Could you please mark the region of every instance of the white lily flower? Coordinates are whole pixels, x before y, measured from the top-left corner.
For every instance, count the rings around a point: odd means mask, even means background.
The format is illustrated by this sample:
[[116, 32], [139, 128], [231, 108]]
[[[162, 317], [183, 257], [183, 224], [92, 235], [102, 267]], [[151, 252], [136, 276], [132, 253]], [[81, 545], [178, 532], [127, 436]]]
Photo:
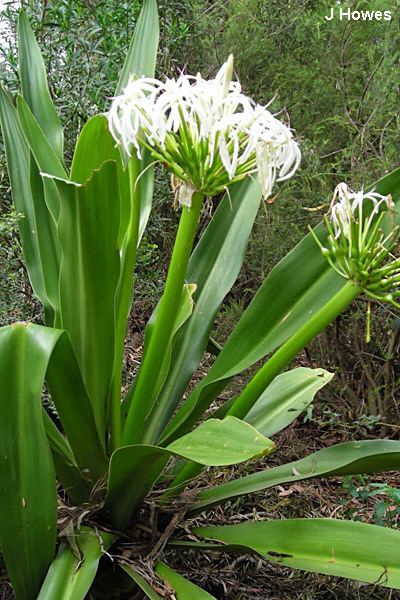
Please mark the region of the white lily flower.
[[386, 204], [387, 208], [393, 207], [393, 202], [390, 196], [384, 196], [374, 191], [364, 193], [363, 190], [355, 192], [343, 181], [335, 189], [330, 209], [330, 214], [336, 240], [342, 235], [347, 237], [350, 235], [352, 223], [363, 218], [363, 213], [367, 207], [368, 203], [372, 202], [373, 208], [369, 213], [369, 217], [366, 223], [367, 227], [369, 228], [374, 215], [378, 213], [381, 208], [382, 204]]
[[176, 79], [168, 79], [164, 82], [149, 78], [132, 79], [125, 88], [123, 94], [114, 99], [108, 116], [111, 133], [126, 155], [130, 156], [133, 150], [140, 157], [141, 147], [147, 147], [155, 158], [165, 164], [182, 184], [182, 193], [177, 195], [180, 204], [190, 205], [189, 195], [197, 191], [209, 196], [213, 196], [224, 191], [229, 185], [257, 172], [264, 197], [268, 197], [276, 180], [289, 179], [300, 164], [300, 151], [289, 128], [268, 111], [267, 107], [259, 105], [242, 93], [240, 82], [232, 82], [233, 60], [231, 56], [212, 80], [204, 80], [199, 73], [196, 77], [183, 75]]
[[375, 191], [354, 191], [344, 183], [340, 183], [335, 189], [329, 213], [329, 219], [325, 217], [328, 234], [325, 247], [311, 228], [313, 235], [323, 254], [333, 269], [343, 277], [350, 280], [363, 289], [368, 296], [391, 304], [400, 309], [400, 259], [393, 256], [392, 251], [398, 238], [399, 228], [396, 224], [392, 210], [394, 204], [390, 195], [385, 196]]

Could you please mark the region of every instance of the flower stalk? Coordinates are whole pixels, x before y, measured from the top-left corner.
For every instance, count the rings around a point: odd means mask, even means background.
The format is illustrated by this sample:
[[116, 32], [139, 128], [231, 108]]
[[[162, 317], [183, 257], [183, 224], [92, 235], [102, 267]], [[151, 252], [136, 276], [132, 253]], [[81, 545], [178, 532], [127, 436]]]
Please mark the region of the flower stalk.
[[[271, 357], [248, 383], [241, 395], [230, 404], [228, 410], [224, 413], [224, 407], [218, 411], [218, 416], [233, 416], [244, 419], [255, 403], [274, 379], [297, 355], [312, 339], [322, 331], [340, 314], [348, 307], [361, 292], [361, 288], [348, 281], [335, 296], [289, 338]], [[185, 465], [177, 475], [166, 491], [159, 499], [161, 505], [179, 495], [188, 483], [202, 471], [201, 465], [191, 462]]]
[[353, 302], [362, 291], [360, 286], [355, 285], [352, 281], [348, 281], [336, 295], [291, 336], [271, 357], [248, 383], [241, 395], [235, 400], [226, 414], [240, 418], [244, 418], [257, 400], [273, 380], [307, 345]]
[[121, 417], [121, 392], [124, 344], [127, 320], [132, 302], [134, 279], [134, 268], [136, 260], [139, 232], [140, 212], [140, 185], [139, 178], [141, 161], [134, 155], [128, 162], [130, 193], [130, 201], [131, 212], [128, 227], [122, 243], [121, 254], [121, 262], [122, 274], [117, 291], [117, 309], [115, 315], [116, 320], [115, 329], [115, 352], [113, 372], [110, 393], [110, 446], [113, 451], [121, 445], [122, 426]]
[[172, 333], [175, 319], [178, 310], [188, 264], [200, 216], [203, 200], [203, 195], [197, 192], [193, 195], [191, 207], [183, 207], [179, 226], [174, 246], [163, 295], [161, 299], [157, 317], [149, 343], [145, 351], [141, 367], [135, 383], [135, 388], [123, 432], [123, 444], [132, 444], [147, 441], [143, 428], [146, 418], [156, 399], [158, 374]]

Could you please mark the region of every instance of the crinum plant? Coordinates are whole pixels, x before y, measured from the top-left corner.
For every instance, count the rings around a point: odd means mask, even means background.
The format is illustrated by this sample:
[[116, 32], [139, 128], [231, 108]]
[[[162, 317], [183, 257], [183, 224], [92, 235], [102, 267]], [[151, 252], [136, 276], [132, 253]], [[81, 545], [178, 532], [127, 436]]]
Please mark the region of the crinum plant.
[[[45, 600], [119, 597], [119, 574], [127, 576], [121, 596], [154, 599], [171, 595], [184, 600], [213, 597], [162, 562], [164, 546], [215, 552], [241, 548], [287, 566], [400, 588], [399, 532], [367, 524], [330, 519], [296, 519], [244, 522], [238, 525], [193, 528], [189, 539], [175, 539], [178, 521], [218, 503], [279, 484], [320, 476], [344, 475], [396, 469], [400, 458], [400, 441], [375, 440], [339, 444], [287, 464], [200, 489], [191, 484], [204, 467], [222, 467], [270, 455], [276, 444], [269, 439], [292, 422], [333, 376], [322, 369], [285, 369], [300, 351], [362, 292], [396, 302], [399, 266], [392, 253], [397, 240], [396, 205], [400, 192], [400, 171], [384, 176], [371, 190], [355, 195], [343, 185], [338, 191], [342, 204], [331, 211], [332, 220], [316, 228], [271, 271], [222, 348], [214, 349], [216, 356], [206, 376], [186, 391], [207, 348], [217, 310], [239, 274], [249, 236], [262, 198], [269, 196], [275, 183], [294, 174], [301, 154], [289, 128], [274, 115], [245, 96], [234, 77], [231, 57], [213, 80], [184, 76], [163, 82], [153, 78], [159, 31], [156, 0], [145, 0], [108, 115], [93, 116], [80, 131], [70, 169], [64, 164], [62, 127], [49, 94], [42, 57], [24, 12], [18, 23], [20, 93], [15, 106], [3, 89], [0, 93], [0, 117], [15, 208], [20, 215], [20, 238], [33, 291], [42, 303], [45, 325], [19, 323], [0, 329], [0, 547], [17, 600]], [[146, 327], [141, 365], [128, 392], [122, 397], [122, 369], [127, 319], [131, 309], [137, 249], [151, 213], [154, 162], [161, 162], [171, 173], [180, 220], [163, 294]], [[263, 364], [248, 380], [241, 393], [225, 402], [215, 401], [231, 379], [259, 361]], [[216, 197], [217, 207], [194, 248], [200, 215], [206, 197]], [[41, 403], [45, 383], [46, 403]]]

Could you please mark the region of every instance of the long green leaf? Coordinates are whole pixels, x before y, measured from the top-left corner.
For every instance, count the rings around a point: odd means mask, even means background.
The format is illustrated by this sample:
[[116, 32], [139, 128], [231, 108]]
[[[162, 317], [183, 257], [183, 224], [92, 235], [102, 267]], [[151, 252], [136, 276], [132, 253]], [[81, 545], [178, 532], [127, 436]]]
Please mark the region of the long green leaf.
[[[120, 95], [129, 81], [130, 75], [154, 77], [159, 37], [159, 22], [157, 4], [156, 0], [144, 0], [142, 8], [120, 75], [114, 95]], [[140, 216], [138, 242], [142, 239], [151, 210], [153, 193], [154, 175], [154, 168], [150, 167], [152, 159], [147, 151], [143, 151], [143, 158], [139, 164], [138, 172], [140, 179], [134, 183], [136, 187], [136, 201], [140, 203]]]
[[47, 139], [29, 106], [22, 96], [17, 97], [17, 108], [22, 128], [39, 167], [41, 171], [54, 176], [63, 178], [67, 176], [67, 172]]
[[100, 169], [104, 162], [112, 160], [116, 162], [117, 168], [119, 193], [121, 204], [121, 216], [119, 242], [121, 245], [125, 235], [129, 221], [131, 212], [131, 205], [129, 174], [127, 169], [124, 169], [119, 151], [115, 146], [115, 142], [109, 130], [106, 116], [102, 114], [96, 115], [87, 121], [79, 135], [75, 149], [72, 163], [70, 177], [73, 182], [84, 184], [89, 180], [92, 175], [94, 170]]
[[196, 247], [191, 258], [186, 279], [197, 284], [197, 289], [194, 296], [195, 304], [193, 314], [174, 342], [170, 371], [155, 408], [145, 427], [154, 430], [153, 439], [157, 440], [180, 400], [193, 373], [197, 367], [206, 348], [218, 308], [235, 281], [242, 265], [249, 236], [260, 205], [261, 193], [257, 182], [250, 179], [239, 184], [224, 198]]
[[138, 236], [138, 246], [143, 238], [152, 209], [152, 205], [154, 186], [154, 161], [148, 151], [144, 149], [143, 153], [143, 157], [140, 164], [140, 172], [135, 184], [135, 192], [138, 198], [140, 198], [140, 212]]
[[[183, 290], [178, 311], [174, 325], [169, 344], [165, 353], [162, 363], [159, 368], [157, 376], [157, 389], [161, 389], [167, 376], [171, 361], [173, 346], [180, 330], [191, 316], [194, 308], [193, 295], [196, 289], [196, 284], [185, 284]], [[149, 320], [146, 326], [145, 334], [143, 344], [144, 349], [143, 356], [150, 341], [159, 309], [160, 303], [158, 303]], [[134, 390], [134, 383], [124, 401], [123, 408], [125, 417], [128, 411]]]
[[52, 439], [49, 439], [49, 443], [52, 451], [52, 455], [57, 481], [61, 484], [62, 488], [66, 493], [71, 502], [76, 506], [80, 506], [90, 500], [91, 487], [88, 481], [86, 481], [82, 473], [77, 466], [69, 463], [64, 456], [55, 450], [52, 444]]
[[386, 195], [391, 194], [392, 198], [397, 206], [400, 199], [400, 168], [398, 168], [379, 179], [376, 183], [366, 188], [376, 190], [379, 194]]
[[66, 542], [61, 545], [57, 556], [51, 565], [45, 580], [36, 600], [82, 600], [86, 598], [97, 572], [99, 561], [104, 552], [108, 549], [115, 539], [113, 535], [86, 527], [82, 527], [78, 533], [74, 535], [74, 550]]
[[154, 591], [154, 590], [142, 575], [139, 574], [132, 566], [128, 564], [120, 563], [121, 568], [132, 578], [140, 589], [145, 593], [146, 597], [152, 600], [162, 600], [161, 596]]
[[41, 403], [41, 393], [47, 365], [48, 356], [36, 342], [30, 325], [18, 324], [0, 329], [0, 504], [1, 508], [0, 523], [0, 544], [8, 573], [14, 588], [17, 600], [35, 600], [42, 581], [55, 552], [57, 511], [55, 474], [43, 422]]
[[[135, 268], [137, 248], [143, 235], [151, 211], [154, 181], [154, 170], [149, 153], [144, 150], [142, 160], [134, 154], [128, 161], [130, 183], [130, 211], [122, 211], [121, 228], [121, 266], [119, 283], [115, 300], [116, 316], [116, 342], [111, 390], [110, 408], [110, 418], [111, 430], [110, 443], [112, 448], [116, 448], [120, 445], [121, 435], [121, 385], [122, 375], [121, 368], [126, 325], [132, 303], [133, 289], [133, 273]], [[154, 77], [159, 35], [159, 24], [156, 0], [145, 0], [129, 48], [116, 89], [116, 95], [121, 94], [131, 75]], [[122, 158], [126, 163], [126, 157]]]
[[[88, 482], [94, 483], [105, 473], [107, 466], [104, 444], [104, 440], [99, 437], [90, 400], [82, 379], [78, 364], [67, 333], [52, 329], [51, 333], [58, 335], [58, 340], [51, 355], [46, 375], [46, 379], [53, 401], [77, 463]], [[48, 330], [42, 329], [39, 339], [44, 345], [48, 334]]]
[[297, 418], [310, 404], [319, 390], [332, 380], [333, 374], [329, 373], [323, 369], [312, 369], [299, 367], [278, 376], [259, 398], [245, 418], [247, 422], [253, 425], [262, 435], [271, 436], [285, 428]]
[[275, 449], [275, 444], [262, 435], [250, 425], [234, 417], [227, 417], [223, 420], [209, 419], [200, 425], [196, 429], [171, 443], [166, 449], [178, 455], [203, 465], [216, 466], [235, 464], [257, 457], [268, 455]]
[[130, 44], [126, 58], [118, 80], [115, 95], [121, 94], [124, 88], [127, 84], [131, 75], [152, 77], [154, 74], [159, 37], [159, 24], [157, 4], [156, 0], [144, 0], [141, 12], [135, 28], [135, 32]]
[[161, 561], [156, 564], [156, 573], [174, 590], [177, 600], [188, 600], [192, 598], [198, 600], [216, 600], [215, 597], [204, 591], [203, 589], [189, 581], [184, 577]]
[[[40, 353], [45, 367], [45, 378], [62, 425], [67, 435], [68, 441], [61, 434], [48, 415], [43, 414], [44, 425], [53, 453], [53, 458], [57, 453], [56, 466], [62, 469], [60, 481], [66, 484], [65, 490], [75, 502], [81, 497], [87, 499], [90, 488], [106, 471], [107, 463], [105, 452], [98, 435], [90, 400], [85, 389], [68, 335], [65, 331], [36, 325], [29, 325], [27, 329], [32, 357], [26, 359], [34, 362], [36, 353]], [[28, 365], [32, 370], [36, 367]], [[81, 474], [77, 470], [78, 466]]]
[[40, 261], [34, 266], [42, 271], [47, 293], [51, 307], [44, 305], [45, 310], [46, 324], [52, 326], [57, 318], [59, 311], [59, 274], [61, 255], [61, 251], [54, 220], [48, 204], [54, 202], [58, 208], [59, 202], [57, 191], [52, 184], [44, 182], [40, 174], [32, 153], [30, 153], [30, 183], [32, 204], [35, 212], [36, 228], [28, 232], [34, 243], [36, 238], [40, 256], [36, 258]]
[[163, 470], [169, 458], [176, 456], [208, 466], [235, 464], [257, 456], [266, 455], [272, 452], [276, 446], [270, 440], [261, 435], [250, 425], [233, 417], [229, 417], [221, 421], [210, 419], [182, 438], [177, 440], [167, 448], [145, 445], [133, 445], [120, 448], [112, 454], [109, 471], [108, 488], [104, 509], [109, 513], [111, 522], [119, 529], [128, 525], [134, 511], [151, 489]]
[[338, 576], [388, 587], [400, 589], [400, 561], [398, 549], [400, 544], [400, 532], [386, 528], [357, 522], [328, 519], [291, 519], [263, 522], [249, 522], [229, 526], [196, 528], [195, 533], [203, 537], [220, 541], [231, 546], [247, 548], [260, 554], [270, 561], [302, 570]]
[[[121, 94], [132, 75], [154, 77], [159, 37], [159, 21], [157, 4], [156, 0], [144, 0], [140, 15], [121, 71], [115, 92], [115, 96]], [[132, 197], [134, 201], [140, 204], [140, 215], [138, 237], [138, 243], [142, 239], [151, 210], [154, 180], [154, 170], [151, 166], [152, 159], [147, 151], [143, 150], [143, 160], [138, 161], [137, 170], [138, 179], [130, 184], [135, 186], [135, 192]]]
[[[168, 427], [163, 438], [163, 443], [167, 443], [177, 435], [181, 435], [193, 426], [230, 379], [264, 357], [284, 342], [321, 309], [347, 283], [329, 265], [316, 246], [315, 240], [309, 234], [271, 271], [242, 317], [215, 361], [208, 374], [187, 399]], [[400, 168], [377, 182], [373, 187], [380, 193], [391, 193], [395, 201], [399, 200], [400, 190]], [[322, 241], [327, 234], [323, 227], [319, 226], [315, 231]]]
[[89, 481], [85, 480], [78, 466], [70, 446], [67, 440], [59, 430], [46, 411], [43, 409], [44, 426], [51, 451], [57, 480], [59, 481], [71, 500], [76, 505], [80, 505], [89, 500], [91, 488], [90, 488]]
[[[121, 165], [119, 150], [115, 146], [115, 142], [109, 130], [107, 117], [103, 114], [99, 114], [90, 118], [85, 124], [79, 134], [76, 144], [72, 162], [70, 175], [71, 181], [83, 184], [92, 176], [93, 171], [99, 169], [105, 161], [113, 160]], [[128, 180], [125, 187], [129, 186]]]
[[[120, 203], [120, 219], [118, 241], [118, 245], [120, 249], [120, 271], [118, 284], [115, 296], [115, 344], [113, 372], [111, 386], [111, 403], [114, 408], [111, 411], [111, 431], [114, 436], [115, 421], [119, 430], [120, 417], [119, 412], [121, 397], [122, 362], [126, 329], [126, 323], [132, 300], [133, 275], [141, 214], [141, 199], [139, 193], [133, 193], [132, 185], [136, 183], [130, 180], [129, 170], [124, 167], [122, 159], [109, 130], [107, 119], [105, 115], [96, 115], [87, 122], [80, 133], [76, 146], [71, 169], [71, 180], [84, 185], [96, 170], [100, 169], [106, 161], [113, 160], [116, 165]], [[112, 445], [119, 446], [119, 436], [117, 432], [116, 439], [112, 438]], [[131, 159], [138, 163], [139, 159]]]
[[121, 530], [128, 526], [137, 507], [145, 498], [157, 480], [171, 456], [167, 450], [152, 446], [125, 446], [115, 450], [111, 457], [106, 498], [104, 508], [112, 525]]
[[[167, 429], [165, 437], [168, 441], [172, 435], [180, 435], [197, 421], [215, 397], [225, 386], [230, 379], [262, 358], [282, 343], [323, 306], [346, 283], [330, 267], [316, 246], [314, 239], [309, 235], [300, 242], [271, 272], [242, 316], [238, 324], [213, 364], [208, 374], [192, 393]], [[300, 267], [307, 264], [307, 269]]]
[[[67, 172], [55, 153], [32, 112], [22, 96], [19, 96], [17, 100], [17, 110], [22, 129], [38, 168], [41, 173], [45, 173], [56, 177], [67, 178]], [[49, 211], [55, 222], [58, 223], [60, 207], [60, 198], [56, 187], [53, 181], [48, 178], [44, 178], [43, 183], [45, 200]]]
[[8, 96], [0, 85], [0, 117], [14, 204], [16, 211], [21, 217], [18, 222], [23, 252], [30, 280], [34, 293], [41, 301], [45, 309], [49, 313], [57, 309], [58, 301], [58, 275], [59, 263], [59, 249], [54, 222], [47, 208], [39, 175], [35, 164], [31, 164], [30, 152], [20, 125], [16, 110]]
[[99, 171], [95, 171], [91, 179], [84, 185], [71, 183], [58, 179], [54, 179], [62, 200], [58, 229], [62, 255], [60, 274], [60, 305], [61, 319], [60, 326], [69, 332], [85, 385], [90, 396], [100, 438], [105, 439], [107, 410], [113, 363], [115, 339], [115, 323], [114, 304], [120, 269], [120, 261], [118, 243], [120, 212], [117, 171], [115, 162], [106, 162]]
[[38, 45], [26, 14], [21, 10], [19, 14], [18, 25], [19, 73], [22, 90], [23, 95], [31, 110], [57, 156], [60, 161], [63, 162], [63, 132], [60, 121], [50, 95], [48, 87], [44, 62]]
[[45, 430], [50, 444], [51, 449], [55, 451], [59, 454], [65, 457], [66, 460], [72, 465], [77, 465], [76, 460], [67, 439], [65, 437], [60, 431], [49, 414], [44, 407], [42, 411]]
[[390, 470], [398, 470], [400, 465], [400, 442], [391, 440], [366, 440], [368, 441], [345, 442], [321, 450], [301, 459], [240, 478], [219, 486], [200, 492], [191, 510], [201, 510], [210, 505], [222, 502], [235, 497], [260, 491], [274, 486], [317, 477], [372, 473]]

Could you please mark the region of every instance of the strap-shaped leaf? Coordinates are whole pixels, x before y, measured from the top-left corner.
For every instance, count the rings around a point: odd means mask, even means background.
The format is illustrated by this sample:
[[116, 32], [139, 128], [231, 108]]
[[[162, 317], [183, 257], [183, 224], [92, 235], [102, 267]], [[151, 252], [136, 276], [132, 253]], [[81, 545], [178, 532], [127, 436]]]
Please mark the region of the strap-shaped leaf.
[[73, 547], [65, 543], [61, 544], [57, 556], [52, 563], [42, 587], [36, 600], [82, 600], [86, 598], [97, 572], [99, 561], [101, 557], [108, 549], [115, 540], [115, 535], [86, 527], [82, 527], [79, 532], [73, 532]]
[[79, 505], [89, 500], [91, 488], [88, 480], [84, 478], [77, 464], [75, 457], [69, 444], [66, 438], [59, 430], [46, 411], [42, 409], [45, 429], [52, 455], [57, 480], [59, 481], [73, 503]]
[[76, 460], [68, 441], [60, 431], [44, 407], [42, 412], [45, 430], [51, 447], [54, 451], [61, 455], [72, 465], [77, 466]]
[[[38, 263], [34, 268], [42, 271], [54, 321], [56, 319], [59, 311], [59, 272], [61, 256], [61, 252], [54, 219], [48, 205], [48, 202], [52, 203], [54, 198], [54, 203], [58, 207], [59, 203], [57, 191], [51, 183], [44, 182], [40, 174], [32, 153], [30, 153], [30, 171], [29, 175], [31, 192], [32, 205], [35, 212], [35, 222], [36, 228], [28, 232], [32, 240], [32, 243], [37, 243], [40, 254]], [[46, 318], [46, 324], [51, 325], [55, 324], [51, 320]], [[45, 303], [45, 316], [47, 317], [46, 310], [48, 308]], [[29, 198], [25, 199], [29, 202]]]
[[[35, 117], [23, 97], [19, 96], [17, 100], [17, 106], [18, 114], [22, 129], [40, 172], [52, 175], [56, 177], [67, 178], [67, 174], [64, 167], [53, 150], [48, 140], [41, 129]], [[60, 207], [60, 200], [59, 195], [53, 181], [46, 178], [43, 181], [45, 200], [49, 211], [56, 223], [58, 222]]]
[[[132, 38], [116, 88], [115, 95], [121, 94], [131, 75], [154, 77], [159, 37], [159, 21], [157, 4], [156, 0], [144, 0], [140, 15], [136, 25], [134, 34]], [[143, 149], [143, 157], [139, 164], [138, 173], [140, 180], [131, 183], [136, 186], [137, 202], [140, 198], [140, 216], [138, 242], [142, 239], [151, 210], [153, 193], [154, 177], [154, 169], [150, 166], [153, 160], [147, 151]]]
[[157, 480], [171, 456], [170, 451], [153, 446], [134, 445], [132, 446], [125, 446], [115, 450], [111, 457], [106, 498], [104, 508], [109, 517], [110, 522], [116, 527], [121, 530], [128, 526], [137, 507], [142, 502]]
[[[84, 474], [86, 480], [93, 484], [104, 474], [107, 468], [107, 462], [104, 445], [104, 441], [98, 434], [93, 411], [68, 334], [61, 331], [52, 329], [53, 337], [57, 336], [57, 342], [52, 352], [46, 376], [46, 380], [59, 417], [78, 465]], [[43, 340], [44, 344], [49, 336], [49, 330], [42, 328], [37, 336], [39, 341]]]
[[121, 163], [118, 149], [115, 146], [115, 142], [109, 130], [107, 117], [103, 114], [99, 114], [90, 118], [85, 124], [79, 134], [75, 148], [72, 162], [70, 175], [73, 182], [84, 184], [92, 175], [93, 171], [99, 169], [105, 161], [112, 160]]
[[[115, 92], [115, 96], [121, 94], [132, 75], [139, 77], [143, 76], [154, 77], [159, 37], [159, 21], [157, 4], [156, 0], [144, 0], [142, 7], [119, 78]], [[140, 205], [140, 209], [137, 241], [139, 244], [144, 233], [151, 210], [153, 193], [154, 177], [154, 170], [151, 166], [152, 160], [147, 151], [143, 150], [143, 159], [137, 162], [135, 169], [136, 173], [136, 180], [131, 182], [131, 186], [135, 186], [132, 200]]]
[[47, 313], [56, 310], [58, 303], [58, 284], [59, 250], [55, 228], [55, 224], [46, 206], [42, 184], [35, 164], [31, 164], [30, 152], [20, 125], [16, 110], [8, 96], [0, 85], [0, 119], [7, 160], [8, 171], [12, 188], [12, 194], [16, 212], [22, 215], [18, 222], [23, 252], [30, 280], [34, 293], [40, 299]]
[[[67, 484], [65, 489], [75, 501], [79, 496], [86, 499], [91, 486], [104, 474], [107, 467], [105, 452], [98, 435], [90, 400], [83, 383], [68, 334], [62, 330], [34, 325], [28, 325], [26, 335], [29, 339], [29, 350], [33, 352], [31, 358], [27, 357], [26, 369], [30, 372], [35, 368], [34, 364], [28, 364], [30, 360], [34, 363], [36, 354], [40, 354], [45, 370], [45, 377], [64, 430], [67, 435], [65, 440], [47, 414], [43, 415], [45, 429], [54, 455], [58, 455], [57, 465], [62, 469], [61, 482], [66, 483], [64, 476], [74, 484], [71, 490]], [[9, 377], [17, 377], [19, 373], [15, 370]], [[84, 475], [75, 472], [78, 467]], [[62, 457], [64, 462], [60, 463]]]
[[151, 600], [162, 600], [161, 596], [157, 593], [154, 590], [143, 576], [138, 573], [132, 566], [128, 564], [120, 563], [121, 568], [133, 579], [139, 588], [143, 591], [147, 598]]
[[239, 496], [260, 491], [274, 486], [306, 479], [320, 477], [372, 473], [399, 469], [400, 461], [400, 442], [392, 440], [369, 440], [341, 443], [318, 451], [302, 459], [262, 471], [234, 480], [222, 485], [199, 492], [192, 510], [201, 510], [208, 506]]
[[178, 456], [208, 466], [228, 465], [242, 462], [254, 457], [271, 453], [275, 447], [274, 443], [260, 434], [250, 425], [232, 416], [221, 421], [213, 419], [208, 420], [193, 431], [166, 448], [161, 448], [156, 446], [138, 445], [127, 446], [120, 448], [113, 453], [110, 463], [108, 486], [105, 508], [109, 512], [112, 523], [119, 529], [128, 525], [134, 511], [151, 489], [171, 456]]
[[367, 191], [373, 189], [382, 195], [386, 195], [390, 194], [392, 198], [396, 205], [398, 204], [400, 197], [400, 168], [395, 169], [395, 170], [379, 179], [376, 183], [368, 187], [367, 186]]
[[200, 425], [196, 429], [171, 443], [167, 449], [178, 455], [203, 465], [212, 466], [219, 466], [239, 463], [257, 457], [268, 455], [275, 449], [275, 444], [261, 434], [250, 425], [241, 420], [234, 417], [227, 417], [223, 420], [209, 419]]
[[157, 4], [156, 0], [144, 0], [141, 12], [128, 51], [118, 82], [116, 89], [116, 95], [121, 94], [124, 88], [127, 84], [131, 75], [152, 77], [154, 74], [159, 37], [159, 24]]
[[0, 544], [7, 569], [18, 600], [35, 600], [39, 589], [55, 551], [57, 514], [55, 473], [43, 423], [41, 403], [41, 391], [49, 357], [36, 342], [30, 325], [17, 324], [0, 329], [0, 504], [1, 508], [0, 531]]
[[155, 571], [174, 591], [177, 600], [188, 600], [191, 598], [198, 600], [216, 600], [215, 597], [204, 591], [203, 589], [189, 581], [184, 577], [161, 561], [157, 563]]
[[49, 438], [49, 442], [52, 452], [52, 456], [57, 479], [67, 494], [70, 500], [74, 505], [79, 506], [89, 501], [92, 488], [89, 482], [84, 477], [82, 473], [77, 466], [69, 464], [65, 457], [55, 450], [52, 444], [53, 440]]
[[66, 171], [60, 160], [53, 149], [30, 108], [28, 104], [22, 96], [17, 97], [17, 108], [22, 128], [39, 167], [41, 171], [62, 178], [67, 176]]
[[[107, 119], [105, 115], [96, 115], [87, 122], [80, 133], [75, 150], [71, 170], [71, 180], [84, 185], [92, 175], [94, 170], [100, 169], [105, 161], [114, 160], [116, 165], [120, 203], [120, 220], [118, 242], [120, 250], [120, 259], [121, 267], [115, 302], [116, 329], [115, 334], [115, 349], [112, 388], [113, 403], [119, 407], [120, 403], [121, 376], [122, 362], [127, 317], [132, 303], [133, 275], [136, 257], [136, 248], [140, 239], [141, 223], [145, 227], [147, 222], [148, 214], [145, 202], [142, 206], [143, 195], [149, 195], [151, 204], [152, 182], [147, 177], [147, 173], [143, 176], [145, 181], [130, 181], [129, 169], [124, 167], [119, 151], [115, 146], [115, 142], [110, 133]], [[132, 158], [136, 165], [140, 165], [140, 160]], [[117, 414], [114, 419], [119, 422], [121, 418]], [[113, 440], [117, 446], [119, 440]], [[111, 412], [113, 424], [114, 417]], [[136, 189], [131, 188], [135, 185]]]
[[[225, 386], [230, 379], [262, 358], [283, 342], [323, 306], [345, 285], [345, 280], [341, 278], [333, 271], [317, 248], [314, 240], [310, 234], [299, 243], [271, 272], [242, 316], [238, 324], [213, 364], [208, 374], [192, 393], [167, 429], [165, 438], [169, 440], [171, 435], [181, 434], [201, 416], [215, 397]], [[307, 263], [307, 270], [301, 267]]]
[[61, 327], [69, 332], [85, 385], [91, 399], [100, 438], [105, 439], [107, 407], [112, 374], [115, 339], [115, 320], [114, 305], [120, 270], [120, 261], [118, 243], [120, 211], [116, 162], [106, 162], [84, 186], [58, 179], [54, 179], [62, 201], [58, 226], [58, 231], [62, 254], [60, 273], [60, 297]]
[[59, 160], [63, 163], [63, 132], [60, 121], [50, 95], [48, 87], [44, 62], [38, 45], [26, 14], [21, 10], [19, 14], [18, 25], [19, 73], [23, 96], [48, 140]]
[[135, 189], [137, 196], [140, 197], [140, 212], [138, 238], [138, 245], [139, 245], [144, 235], [151, 212], [152, 208], [152, 204], [154, 187], [154, 161], [148, 151], [144, 149], [143, 153], [143, 157], [140, 164], [140, 171], [137, 181], [136, 179]]
[[153, 440], [157, 439], [177, 406], [193, 373], [198, 365], [208, 344], [209, 337], [219, 306], [234, 283], [242, 265], [250, 233], [260, 205], [261, 193], [257, 182], [249, 179], [234, 187], [229, 195], [224, 198], [196, 247], [190, 260], [187, 276], [187, 280], [198, 285], [194, 296], [195, 306], [191, 318], [183, 328], [174, 342], [171, 366], [168, 376], [155, 408], [146, 426], [154, 431]]
[[392, 588], [400, 589], [400, 561], [398, 549], [400, 544], [400, 532], [379, 526], [350, 521], [342, 521], [330, 519], [290, 519], [264, 522], [248, 522], [230, 526], [196, 528], [195, 533], [202, 537], [222, 542], [231, 547], [245, 547], [260, 554], [272, 562], [307, 571], [339, 576]]
[[128, 170], [123, 168], [122, 162], [119, 151], [115, 146], [115, 142], [109, 131], [107, 117], [102, 114], [93, 117], [89, 119], [80, 132], [75, 149], [71, 169], [70, 179], [74, 182], [84, 184], [91, 178], [94, 170], [100, 169], [104, 162], [111, 160], [116, 162], [118, 177], [118, 183], [121, 206], [121, 217], [119, 241], [121, 245], [128, 226], [131, 210], [131, 202], [129, 176]]
[[[196, 288], [196, 284], [185, 284], [183, 288], [182, 295], [179, 306], [169, 344], [163, 358], [162, 364], [160, 366], [157, 375], [158, 380], [157, 385], [158, 390], [161, 389], [167, 376], [171, 361], [171, 356], [174, 343], [179, 332], [186, 322], [192, 316], [194, 305], [193, 298]], [[154, 328], [154, 324], [158, 313], [160, 304], [158, 303], [149, 320], [146, 327], [143, 345], [144, 349], [143, 356], [148, 346]], [[125, 399], [123, 407], [124, 415], [128, 412], [134, 390], [134, 383]]]
[[[148, 151], [144, 149], [142, 159], [137, 158], [135, 152], [129, 160], [130, 194], [130, 211], [121, 211], [121, 267], [120, 278], [115, 301], [116, 311], [116, 345], [111, 392], [111, 408], [110, 412], [111, 430], [111, 445], [114, 449], [119, 446], [121, 435], [121, 368], [123, 353], [123, 346], [126, 330], [126, 323], [131, 309], [133, 290], [133, 279], [132, 275], [135, 269], [137, 248], [144, 233], [151, 210], [154, 184], [154, 169], [152, 165], [152, 159]], [[121, 94], [131, 75], [153, 77], [154, 75], [159, 36], [159, 20], [156, 0], [144, 0], [142, 8], [119, 79], [116, 90], [116, 95]]]
[[245, 418], [247, 422], [253, 425], [262, 435], [271, 436], [285, 428], [304, 412], [313, 400], [316, 393], [333, 379], [333, 375], [323, 369], [312, 369], [300, 367], [277, 376], [259, 398]]
[[[168, 442], [176, 435], [180, 435], [192, 427], [231, 378], [261, 359], [283, 343], [320, 310], [347, 283], [329, 265], [316, 246], [315, 239], [309, 234], [272, 270], [260, 288], [218, 356], [208, 374], [192, 393], [169, 425], [163, 438], [163, 442]], [[391, 193], [396, 202], [400, 197], [400, 168], [377, 182], [373, 187], [379, 192], [385, 194]], [[314, 231], [323, 241], [327, 233], [321, 225]]]

